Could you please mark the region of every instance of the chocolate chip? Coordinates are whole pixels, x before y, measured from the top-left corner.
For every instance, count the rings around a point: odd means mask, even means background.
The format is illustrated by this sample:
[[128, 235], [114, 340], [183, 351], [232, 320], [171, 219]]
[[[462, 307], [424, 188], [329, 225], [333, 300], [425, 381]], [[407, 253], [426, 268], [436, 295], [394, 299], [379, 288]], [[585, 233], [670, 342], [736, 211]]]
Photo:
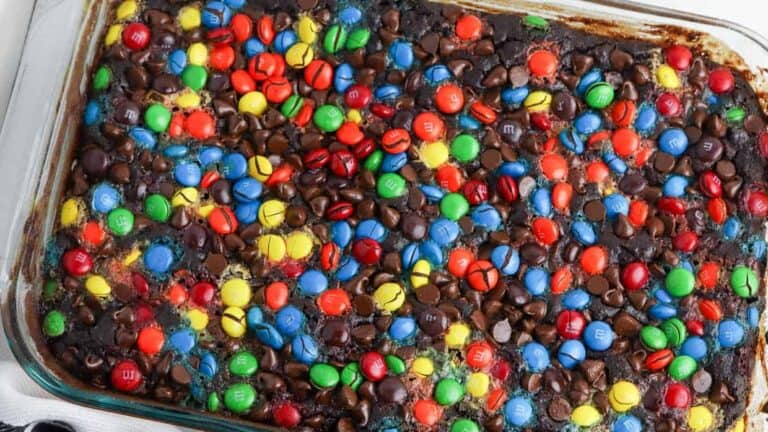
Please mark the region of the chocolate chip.
[[565, 399], [561, 397], [554, 397], [549, 403], [547, 410], [547, 414], [554, 420], [558, 422], [563, 422], [569, 419], [572, 409], [570, 403]]

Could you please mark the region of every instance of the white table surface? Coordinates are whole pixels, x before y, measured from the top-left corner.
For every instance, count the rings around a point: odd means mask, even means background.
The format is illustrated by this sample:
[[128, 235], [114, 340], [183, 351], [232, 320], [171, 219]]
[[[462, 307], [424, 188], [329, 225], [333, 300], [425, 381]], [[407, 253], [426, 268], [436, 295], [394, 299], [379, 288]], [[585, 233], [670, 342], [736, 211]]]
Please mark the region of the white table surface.
[[[0, 0], [0, 119], [2, 119], [6, 111], [11, 86], [23, 45], [25, 31], [33, 5], [32, 0]], [[765, 27], [765, 14], [768, 10], [764, 0], [636, 0], [642, 3], [697, 13], [735, 22], [767, 35], [768, 31]], [[19, 418], [28, 422], [32, 413], [18, 400]], [[29, 388], [28, 393], [37, 394], [32, 383], [25, 377], [21, 377], [22, 382], [15, 384], [19, 387]], [[4, 400], [3, 405], [3, 412], [8, 415], [14, 415], [14, 400]], [[3, 339], [0, 343], [0, 360], [6, 360], [11, 356]], [[145, 429], [146, 423], [131, 425], [140, 430]], [[107, 432], [103, 425], [99, 428], [99, 432]], [[46, 414], [41, 411], [40, 415], [43, 419]], [[73, 406], [73, 413], [79, 409]], [[7, 382], [4, 378], [2, 382]]]

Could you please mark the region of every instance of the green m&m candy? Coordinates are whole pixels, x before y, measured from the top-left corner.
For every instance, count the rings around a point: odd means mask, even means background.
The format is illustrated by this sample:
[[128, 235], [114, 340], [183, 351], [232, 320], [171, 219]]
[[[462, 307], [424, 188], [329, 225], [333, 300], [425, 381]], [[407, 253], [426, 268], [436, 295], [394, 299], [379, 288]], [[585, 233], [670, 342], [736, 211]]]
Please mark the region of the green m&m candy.
[[338, 107], [326, 104], [317, 108], [313, 116], [313, 122], [318, 128], [324, 132], [334, 132], [340, 128], [344, 120], [344, 115]]
[[249, 352], [239, 352], [230, 359], [229, 365], [229, 369], [232, 374], [237, 376], [244, 377], [252, 376], [258, 370], [258, 361], [254, 355]]
[[440, 405], [447, 406], [453, 405], [462, 399], [464, 395], [464, 388], [455, 378], [444, 378], [438, 382], [434, 390], [434, 398]]
[[309, 373], [310, 380], [312, 384], [319, 388], [331, 388], [336, 386], [340, 380], [340, 375], [336, 368], [329, 364], [321, 363], [311, 366]]
[[377, 180], [377, 192], [380, 197], [390, 199], [399, 197], [404, 195], [406, 191], [406, 183], [404, 178], [398, 174], [394, 173], [385, 173]]
[[480, 428], [477, 423], [469, 419], [465, 418], [460, 418], [453, 422], [450, 428], [450, 432], [480, 432]]
[[528, 15], [524, 17], [523, 22], [524, 25], [530, 27], [541, 30], [545, 30], [549, 29], [549, 22], [545, 18], [535, 15]]
[[726, 113], [726, 118], [727, 122], [736, 124], [741, 123], [744, 119], [746, 115], [744, 108], [740, 107], [733, 107], [728, 109]]
[[107, 219], [107, 226], [111, 232], [118, 236], [123, 236], [131, 232], [134, 224], [134, 215], [128, 210], [124, 208], [116, 208], [109, 212]]
[[57, 282], [52, 279], [48, 279], [45, 283], [43, 287], [43, 297], [46, 299], [51, 299], [57, 294], [59, 286]]
[[685, 380], [692, 376], [696, 371], [698, 367], [696, 360], [689, 356], [685, 355], [679, 355], [670, 363], [667, 369], [668, 373], [674, 380], [681, 381]]
[[144, 208], [145, 214], [151, 219], [158, 222], [166, 222], [170, 217], [172, 209], [171, 204], [165, 196], [158, 194], [151, 194], [145, 199]]
[[385, 355], [385, 362], [389, 371], [396, 375], [399, 375], [405, 372], [406, 368], [406, 365], [404, 361], [398, 357], [394, 355]]
[[366, 46], [370, 38], [371, 33], [369, 29], [363, 28], [359, 28], [354, 30], [348, 35], [347, 40], [345, 46], [346, 49], [352, 51]]
[[441, 214], [450, 220], [457, 221], [469, 211], [469, 203], [463, 195], [458, 193], [449, 193], [442, 198], [439, 205]]
[[227, 409], [236, 414], [243, 414], [249, 411], [256, 399], [256, 391], [250, 384], [244, 383], [240, 383], [229, 386], [225, 391], [224, 396], [224, 403]]
[[104, 90], [109, 86], [112, 76], [111, 70], [105, 66], [100, 66], [97, 70], [93, 77], [92, 86], [93, 90], [98, 91]]
[[585, 95], [585, 101], [588, 106], [595, 109], [601, 109], [605, 108], [611, 104], [614, 98], [614, 89], [608, 82], [598, 82], [591, 85], [588, 89]]
[[328, 28], [323, 41], [323, 48], [329, 53], [334, 54], [340, 50], [345, 44], [348, 36], [347, 31], [343, 26], [337, 24]]
[[205, 87], [207, 80], [207, 72], [204, 67], [197, 65], [188, 65], [182, 70], [181, 78], [184, 85], [195, 91], [199, 91]]
[[304, 103], [304, 99], [298, 95], [293, 94], [281, 105], [281, 114], [288, 118], [292, 118], [296, 116], [302, 107]]
[[735, 294], [742, 298], [754, 297], [757, 293], [759, 286], [759, 282], [756, 275], [753, 270], [748, 267], [741, 265], [735, 267], [731, 275], [730, 284], [732, 289]]
[[164, 106], [160, 104], [152, 104], [146, 111], [144, 117], [145, 122], [153, 132], [161, 133], [166, 131], [171, 121], [171, 112]]
[[43, 331], [47, 336], [52, 337], [56, 337], [60, 336], [65, 332], [66, 326], [66, 318], [61, 312], [57, 310], [53, 310], [46, 315], [43, 321]]
[[660, 326], [670, 344], [674, 347], [679, 347], [687, 339], [687, 330], [683, 321], [677, 318], [672, 318], [663, 322]]
[[452, 156], [457, 160], [461, 162], [467, 162], [472, 161], [477, 158], [480, 150], [480, 144], [476, 138], [467, 134], [461, 134], [456, 136], [451, 143], [450, 150]]
[[660, 329], [656, 327], [650, 326], [646, 326], [641, 329], [640, 333], [640, 337], [643, 344], [648, 348], [652, 350], [657, 351], [666, 348], [668, 344], [668, 339], [664, 332]]
[[217, 393], [212, 393], [208, 396], [207, 403], [207, 407], [208, 411], [212, 412], [216, 412], [220, 409], [221, 403], [221, 401]]
[[665, 283], [666, 290], [674, 297], [681, 298], [691, 294], [695, 286], [695, 278], [692, 272], [682, 267], [672, 269], [666, 276]]
[[358, 363], [348, 363], [342, 370], [341, 375], [341, 381], [343, 385], [351, 387], [355, 392], [363, 382], [364, 379], [360, 371]]
[[384, 152], [380, 149], [377, 149], [370, 154], [365, 160], [362, 166], [367, 170], [375, 173], [380, 167], [383, 161]]

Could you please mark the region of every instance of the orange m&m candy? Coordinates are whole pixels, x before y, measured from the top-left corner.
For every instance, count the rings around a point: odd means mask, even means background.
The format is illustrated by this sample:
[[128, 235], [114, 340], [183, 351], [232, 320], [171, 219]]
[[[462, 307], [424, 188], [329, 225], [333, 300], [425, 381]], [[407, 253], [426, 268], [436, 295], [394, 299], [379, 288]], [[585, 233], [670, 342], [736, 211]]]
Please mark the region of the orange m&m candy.
[[234, 233], [237, 229], [238, 223], [237, 219], [232, 210], [228, 207], [217, 207], [209, 213], [207, 220], [212, 229], [218, 234], [223, 235]]
[[542, 172], [546, 178], [552, 181], [559, 180], [566, 180], [568, 173], [568, 163], [562, 156], [556, 153], [550, 153], [543, 156], [540, 161], [540, 167]]
[[265, 304], [272, 310], [277, 311], [287, 304], [289, 296], [289, 288], [284, 282], [273, 282], [266, 287], [264, 293]]
[[543, 49], [534, 51], [528, 58], [528, 68], [531, 74], [535, 77], [541, 78], [553, 76], [557, 69], [558, 63], [558, 58], [551, 52]]
[[227, 44], [222, 46], [217, 46], [212, 49], [209, 55], [209, 63], [212, 68], [219, 71], [226, 71], [232, 66], [235, 60], [235, 53], [233, 48]]
[[562, 182], [554, 185], [552, 191], [552, 203], [555, 208], [561, 211], [565, 211], [569, 208], [571, 200], [573, 196], [573, 187], [568, 183]]
[[590, 246], [583, 251], [580, 258], [580, 263], [581, 267], [587, 274], [592, 275], [602, 274], [606, 269], [608, 262], [608, 258], [606, 250], [602, 247], [598, 246]]
[[253, 78], [244, 70], [238, 69], [230, 74], [230, 81], [233, 88], [238, 94], [244, 94], [256, 90], [256, 84]]
[[435, 141], [442, 137], [445, 132], [445, 124], [441, 117], [434, 113], [430, 112], [422, 112], [415, 117], [412, 124], [412, 129], [417, 137], [422, 140], [429, 142]]
[[493, 363], [494, 355], [493, 349], [486, 341], [478, 341], [470, 344], [467, 349], [465, 358], [468, 365], [475, 369], [483, 369], [488, 367]]
[[587, 181], [591, 183], [601, 183], [609, 176], [610, 172], [609, 167], [603, 162], [599, 160], [591, 162], [585, 167]]
[[457, 166], [446, 164], [438, 168], [435, 178], [436, 181], [439, 186], [451, 192], [458, 192], [466, 181], [462, 172]]
[[648, 205], [645, 201], [641, 200], [635, 200], [630, 203], [628, 214], [628, 219], [633, 226], [637, 228], [643, 226], [648, 216], [649, 209]]
[[490, 391], [486, 399], [486, 409], [490, 412], [494, 412], [501, 408], [507, 398], [507, 394], [503, 388], [497, 388]]
[[454, 84], [445, 84], [437, 88], [435, 95], [435, 105], [440, 112], [447, 114], [455, 114], [462, 110], [464, 105], [464, 95], [462, 89]]
[[400, 128], [394, 128], [396, 129], [391, 129], [385, 132], [381, 139], [381, 144], [384, 151], [391, 154], [398, 154], [407, 151], [411, 144], [411, 137], [407, 130]]
[[317, 301], [318, 307], [323, 313], [327, 315], [338, 316], [342, 315], [352, 308], [349, 296], [345, 290], [338, 288], [333, 289], [329, 289], [320, 294]]
[[173, 114], [171, 121], [168, 128], [168, 133], [170, 137], [174, 138], [179, 137], [183, 134], [184, 128], [184, 124], [186, 120], [185, 116], [182, 112], [178, 112]]
[[467, 270], [467, 280], [472, 288], [478, 291], [485, 292], [495, 288], [498, 282], [499, 276], [498, 270], [494, 267], [492, 263], [486, 260], [479, 260], [470, 264]]
[[215, 131], [215, 119], [209, 113], [199, 110], [190, 114], [186, 119], [186, 129], [191, 137], [201, 140], [206, 139], [214, 135]]
[[415, 419], [420, 423], [426, 426], [432, 426], [438, 423], [442, 414], [442, 409], [435, 400], [428, 399], [417, 400], [413, 405], [413, 414]]
[[449, 255], [447, 266], [448, 271], [454, 276], [462, 278], [466, 275], [468, 267], [475, 259], [475, 255], [469, 250], [465, 248], [459, 248], [451, 251]]
[[137, 346], [140, 351], [150, 356], [158, 353], [162, 350], [165, 340], [164, 332], [158, 327], [151, 326], [143, 329], [139, 332], [137, 340]]
[[479, 101], [473, 102], [470, 108], [470, 112], [473, 117], [479, 121], [484, 124], [490, 124], [495, 122], [497, 118], [496, 112], [489, 106]]
[[630, 100], [620, 100], [615, 103], [611, 112], [611, 118], [615, 125], [619, 127], [629, 127], [634, 121], [636, 113], [636, 106], [634, 102]]
[[482, 21], [477, 16], [468, 14], [461, 17], [457, 20], [455, 29], [457, 37], [461, 40], [466, 41], [474, 41], [480, 39], [482, 32]]
[[618, 155], [625, 158], [633, 155], [639, 147], [640, 143], [640, 138], [636, 132], [628, 128], [621, 128], [614, 131], [611, 141], [613, 146], [614, 152]]
[[84, 226], [82, 232], [82, 237], [84, 241], [94, 246], [99, 246], [103, 241], [105, 237], [105, 233], [99, 222], [95, 221], [88, 221]]
[[700, 284], [702, 288], [710, 290], [715, 288], [717, 284], [719, 278], [720, 272], [720, 265], [715, 262], [709, 261], [701, 264], [697, 277]]
[[559, 238], [559, 226], [554, 220], [544, 217], [538, 217], [532, 221], [532, 229], [534, 236], [541, 243], [545, 245], [550, 245], [556, 242]]
[[171, 286], [167, 294], [168, 302], [174, 305], [178, 306], [184, 303], [188, 298], [188, 293], [186, 289], [183, 285], [176, 283]]
[[263, 84], [262, 90], [267, 100], [272, 103], [283, 103], [292, 93], [292, 84], [284, 77], [270, 77]]
[[570, 287], [573, 280], [573, 276], [572, 273], [568, 267], [562, 267], [555, 272], [552, 276], [550, 284], [550, 288], [552, 293], [557, 295], [566, 292]]
[[248, 15], [240, 13], [233, 16], [230, 22], [230, 27], [234, 35], [235, 40], [239, 42], [245, 42], [251, 36], [253, 28], [253, 21]]

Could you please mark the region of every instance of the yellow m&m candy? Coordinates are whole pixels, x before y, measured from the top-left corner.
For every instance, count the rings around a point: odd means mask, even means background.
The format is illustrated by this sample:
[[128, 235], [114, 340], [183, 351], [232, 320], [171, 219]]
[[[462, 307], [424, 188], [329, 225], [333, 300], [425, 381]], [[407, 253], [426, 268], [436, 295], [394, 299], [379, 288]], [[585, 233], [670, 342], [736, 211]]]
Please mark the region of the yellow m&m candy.
[[438, 141], [429, 143], [423, 145], [420, 152], [421, 159], [428, 168], [435, 169], [446, 163], [449, 157], [449, 149], [443, 141]]
[[467, 342], [470, 336], [471, 332], [470, 328], [464, 323], [458, 322], [460, 323], [454, 323], [450, 325], [444, 339], [446, 344], [450, 348], [459, 349], [463, 347]]
[[248, 172], [250, 176], [262, 182], [264, 182], [269, 178], [273, 171], [273, 168], [269, 160], [263, 156], [260, 155], [252, 157], [248, 160]]
[[205, 44], [198, 42], [191, 44], [187, 50], [188, 63], [194, 65], [203, 66], [207, 63], [208, 59], [208, 49]]
[[277, 200], [267, 200], [259, 207], [258, 214], [259, 222], [266, 228], [274, 228], [280, 226], [283, 222], [285, 218], [286, 206], [284, 202]]
[[193, 187], [186, 187], [176, 191], [172, 196], [171, 201], [172, 207], [184, 207], [196, 204], [199, 198], [199, 193], [197, 189]]
[[392, 282], [388, 282], [381, 285], [374, 291], [373, 296], [375, 302], [379, 308], [391, 312], [398, 310], [403, 304], [405, 300], [405, 294], [403, 289], [399, 284]]
[[552, 95], [547, 92], [539, 90], [537, 90], [530, 93], [526, 98], [523, 103], [524, 107], [530, 112], [544, 112], [549, 111], [552, 99]]
[[287, 253], [290, 258], [297, 260], [307, 258], [312, 253], [313, 243], [313, 239], [308, 233], [301, 231], [295, 231], [288, 235], [285, 240]]
[[690, 409], [688, 416], [688, 427], [694, 432], [701, 432], [709, 430], [711, 428], [713, 421], [713, 416], [711, 410], [704, 406], [695, 406]]
[[85, 287], [89, 293], [97, 297], [104, 297], [108, 296], [111, 292], [111, 288], [109, 284], [103, 276], [97, 275], [93, 275], [88, 277], [85, 281]]
[[199, 27], [201, 24], [201, 12], [197, 7], [193, 7], [185, 7], [180, 10], [178, 16], [178, 21], [183, 30], [186, 31], [192, 30]]
[[113, 45], [119, 40], [122, 34], [123, 26], [119, 24], [115, 24], [110, 26], [106, 33], [105, 40], [105, 45], [108, 47]]
[[252, 294], [250, 286], [245, 280], [238, 278], [234, 278], [227, 281], [222, 285], [221, 294], [222, 301], [224, 305], [231, 306], [244, 307], [250, 302]]
[[239, 307], [232, 306], [225, 309], [223, 312], [221, 320], [221, 326], [225, 333], [231, 337], [238, 338], [242, 337], [246, 331], [246, 313]]
[[204, 330], [207, 327], [209, 320], [207, 313], [200, 309], [191, 309], [187, 312], [186, 317], [190, 324], [190, 327], [195, 330], [200, 331]]
[[608, 396], [609, 401], [613, 409], [619, 413], [623, 413], [628, 411], [639, 404], [640, 400], [640, 394], [636, 385], [630, 382], [621, 380], [615, 383], [609, 391]]
[[82, 202], [77, 199], [73, 198], [68, 198], [63, 204], [61, 209], [60, 218], [60, 224], [65, 227], [73, 226], [77, 223], [80, 217], [83, 206]]
[[264, 94], [258, 91], [252, 91], [243, 95], [238, 102], [238, 109], [240, 113], [249, 113], [258, 116], [264, 113], [267, 108], [267, 101]]
[[314, 58], [314, 53], [313, 49], [309, 44], [302, 42], [298, 42], [291, 46], [286, 52], [284, 57], [287, 64], [294, 69], [302, 69], [311, 63]]
[[581, 405], [573, 410], [571, 414], [571, 421], [578, 426], [583, 427], [591, 427], [599, 423], [603, 419], [599, 412], [596, 408], [590, 405]]
[[680, 87], [680, 80], [678, 75], [675, 69], [668, 65], [664, 64], [659, 66], [656, 73], [656, 77], [659, 85], [667, 89], [676, 89]]
[[488, 391], [490, 383], [490, 379], [487, 373], [480, 372], [471, 373], [467, 379], [466, 384], [467, 391], [475, 398], [480, 398], [486, 395]]
[[412, 372], [417, 375], [423, 377], [427, 377], [433, 374], [434, 370], [434, 365], [431, 359], [424, 357], [419, 357], [413, 360], [411, 368]]
[[297, 24], [297, 34], [300, 41], [308, 44], [312, 44], [317, 41], [319, 30], [319, 26], [311, 17], [307, 16], [302, 16], [299, 20]]
[[266, 235], [262, 235], [258, 240], [257, 244], [260, 252], [272, 262], [278, 262], [284, 259], [286, 252], [286, 244], [284, 240], [280, 235], [268, 234]]
[[125, 20], [134, 16], [138, 9], [138, 5], [136, 0], [125, 0], [117, 7], [116, 12], [116, 19], [120, 21]]
[[424, 259], [420, 259], [415, 263], [411, 272], [410, 281], [413, 288], [419, 288], [429, 283], [429, 278], [431, 271], [431, 267], [430, 262]]

